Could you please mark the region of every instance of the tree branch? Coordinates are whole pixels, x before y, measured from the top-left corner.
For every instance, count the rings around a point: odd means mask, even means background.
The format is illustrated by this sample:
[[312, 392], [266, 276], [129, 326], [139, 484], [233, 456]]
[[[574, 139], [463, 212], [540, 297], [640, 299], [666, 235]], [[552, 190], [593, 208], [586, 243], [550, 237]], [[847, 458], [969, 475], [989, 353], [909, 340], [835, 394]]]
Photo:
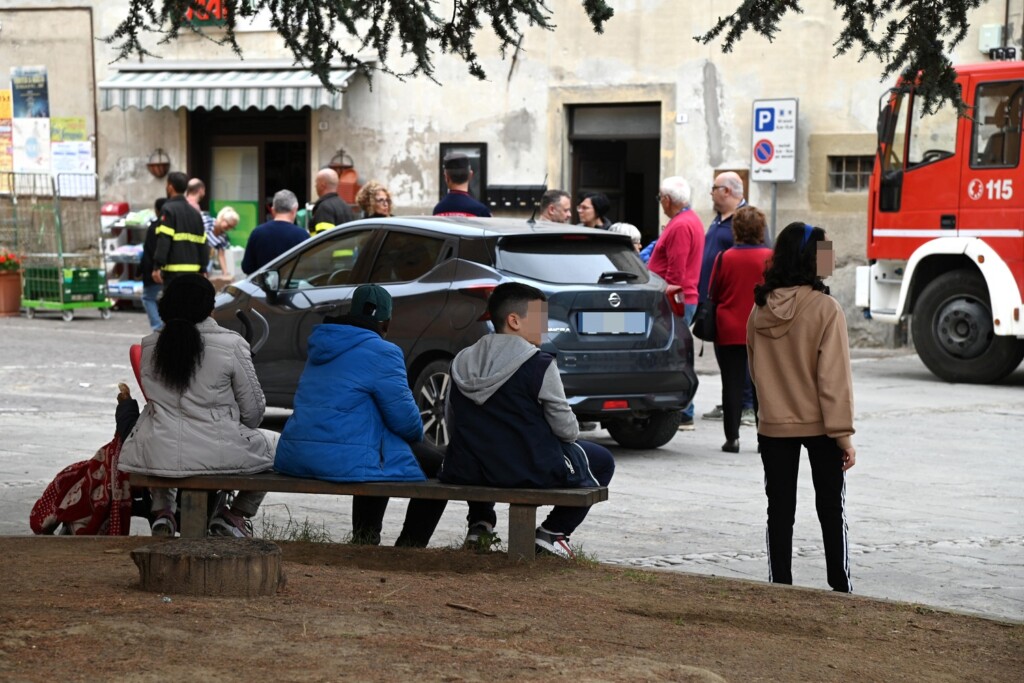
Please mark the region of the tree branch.
[[[859, 61], [871, 55], [883, 64], [883, 79], [890, 79], [899, 74], [920, 74], [918, 92], [924, 99], [924, 110], [932, 112], [947, 101], [963, 113], [965, 108], [955, 81], [955, 72], [948, 55], [966, 36], [968, 25], [968, 12], [980, 6], [982, 0], [833, 0], [833, 6], [842, 13], [843, 28], [834, 44], [837, 56], [857, 49]], [[722, 38], [722, 52], [730, 52], [747, 31], [752, 30], [772, 41], [777, 33], [780, 20], [789, 12], [802, 13], [798, 0], [744, 0], [731, 15], [720, 17], [709, 31], [694, 38], [704, 44]]]
[[[337, 90], [329, 79], [331, 70], [339, 63], [358, 64], [355, 52], [372, 51], [377, 55], [377, 68], [401, 78], [421, 75], [434, 80], [434, 51], [459, 56], [473, 76], [484, 80], [486, 75], [474, 47], [475, 36], [486, 21], [497, 38], [502, 56], [520, 44], [522, 23], [552, 31], [551, 14], [544, 0], [455, 0], [452, 17], [446, 21], [432, 11], [436, 0], [219, 0], [227, 11], [224, 37], [213, 41], [227, 45], [241, 57], [242, 53], [235, 32], [238, 19], [250, 19], [263, 9], [271, 16], [271, 25], [281, 37], [297, 63], [307, 66], [331, 92]], [[116, 61], [133, 57], [154, 56], [143, 44], [142, 36], [151, 32], [161, 35], [159, 45], [176, 40], [183, 30], [210, 36], [186, 19], [188, 9], [203, 10], [196, 0], [129, 0], [126, 17], [104, 41], [117, 49]], [[614, 13], [604, 0], [581, 0], [595, 32], [602, 33], [604, 24]], [[412, 64], [403, 71], [392, 70], [389, 49], [394, 40], [402, 58], [409, 57]], [[359, 40], [359, 50], [348, 51], [342, 47], [338, 37], [346, 34]]]

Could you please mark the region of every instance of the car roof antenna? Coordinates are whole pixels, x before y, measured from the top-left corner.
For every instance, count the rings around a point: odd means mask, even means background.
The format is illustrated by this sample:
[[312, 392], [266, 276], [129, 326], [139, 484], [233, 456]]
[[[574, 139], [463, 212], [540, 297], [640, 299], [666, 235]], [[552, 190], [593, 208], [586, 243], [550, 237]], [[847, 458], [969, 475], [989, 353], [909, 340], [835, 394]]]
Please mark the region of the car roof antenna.
[[[536, 215], [539, 208], [540, 201], [536, 202], [531, 216], [527, 222], [531, 229], [535, 227], [536, 219]], [[547, 180], [547, 174], [546, 172], [542, 186], [541, 194], [543, 195], [547, 190], [546, 182]]]

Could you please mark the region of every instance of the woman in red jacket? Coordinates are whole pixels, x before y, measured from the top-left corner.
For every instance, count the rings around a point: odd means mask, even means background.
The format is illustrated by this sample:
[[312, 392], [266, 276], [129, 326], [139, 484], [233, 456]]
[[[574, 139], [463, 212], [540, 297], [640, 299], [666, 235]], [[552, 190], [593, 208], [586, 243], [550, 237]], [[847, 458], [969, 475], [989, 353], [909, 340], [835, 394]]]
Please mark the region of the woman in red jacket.
[[716, 313], [715, 354], [721, 371], [722, 385], [723, 424], [726, 440], [722, 447], [723, 452], [739, 453], [739, 435], [744, 387], [747, 372], [746, 323], [754, 304], [754, 287], [762, 283], [766, 262], [771, 256], [771, 250], [763, 244], [766, 225], [765, 213], [754, 207], [746, 206], [737, 210], [732, 222], [734, 246], [722, 252], [713, 267], [709, 288], [710, 296], [717, 302]]

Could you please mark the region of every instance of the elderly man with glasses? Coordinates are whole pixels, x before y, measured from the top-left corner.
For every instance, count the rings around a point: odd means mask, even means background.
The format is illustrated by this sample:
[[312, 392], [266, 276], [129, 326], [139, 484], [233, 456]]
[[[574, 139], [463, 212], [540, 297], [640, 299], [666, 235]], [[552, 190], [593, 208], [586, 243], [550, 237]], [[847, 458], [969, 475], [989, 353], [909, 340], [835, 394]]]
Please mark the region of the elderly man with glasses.
[[[662, 180], [659, 190], [658, 199], [664, 214], [670, 219], [657, 241], [648, 263], [649, 270], [659, 275], [671, 285], [678, 285], [681, 289], [677, 295], [683, 298], [686, 325], [691, 323], [698, 302], [698, 283], [701, 272], [701, 257], [705, 241], [704, 228], [700, 219], [690, 207], [691, 188], [684, 178], [675, 176]], [[683, 413], [680, 430], [693, 430], [693, 408], [692, 403]]]

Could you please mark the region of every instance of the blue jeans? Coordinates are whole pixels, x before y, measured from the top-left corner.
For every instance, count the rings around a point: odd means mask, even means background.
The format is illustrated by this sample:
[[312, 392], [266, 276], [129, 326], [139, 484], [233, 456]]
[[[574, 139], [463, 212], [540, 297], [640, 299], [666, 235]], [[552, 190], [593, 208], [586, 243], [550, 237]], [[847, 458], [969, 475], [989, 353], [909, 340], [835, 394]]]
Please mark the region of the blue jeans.
[[[687, 326], [691, 324], [697, 309], [697, 304], [684, 304], [684, 319]], [[692, 421], [695, 409], [692, 401], [689, 406], [682, 411], [683, 415], [687, 417]]]
[[163, 322], [158, 311], [158, 299], [162, 291], [162, 285], [154, 283], [143, 287], [142, 300], [143, 306], [147, 314], [151, 328], [155, 331], [159, 331], [163, 326]]

